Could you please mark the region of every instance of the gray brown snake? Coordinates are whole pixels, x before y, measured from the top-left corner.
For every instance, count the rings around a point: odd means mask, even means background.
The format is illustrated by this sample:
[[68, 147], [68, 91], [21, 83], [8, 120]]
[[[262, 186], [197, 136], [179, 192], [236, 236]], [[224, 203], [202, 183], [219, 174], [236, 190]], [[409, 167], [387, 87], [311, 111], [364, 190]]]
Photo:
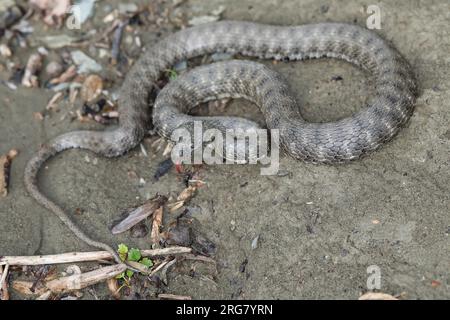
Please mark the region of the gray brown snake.
[[[327, 57], [342, 59], [369, 71], [375, 78], [375, 93], [363, 109], [350, 117], [331, 123], [308, 123], [302, 119], [297, 105], [288, 86], [281, 76], [261, 64], [236, 61], [223, 62], [197, 68], [165, 87], [157, 98], [153, 114], [154, 125], [159, 134], [168, 137], [173, 130], [181, 126], [190, 128], [194, 118], [182, 113], [204, 101], [224, 97], [243, 97], [256, 103], [260, 108], [270, 129], [279, 128], [282, 148], [294, 158], [317, 163], [341, 163], [356, 159], [376, 149], [392, 138], [412, 115], [416, 93], [416, 83], [409, 65], [399, 53], [373, 32], [354, 25], [338, 23], [323, 23], [298, 26], [272, 26], [246, 22], [222, 21], [189, 28], [173, 34], [155, 44], [150, 45], [128, 73], [121, 90], [119, 103], [120, 113], [119, 127], [112, 131], [75, 131], [58, 136], [42, 147], [28, 163], [25, 170], [25, 185], [30, 194], [42, 205], [57, 215], [81, 240], [94, 247], [109, 251], [119, 263], [120, 261], [115, 251], [107, 244], [93, 240], [82, 231], [60, 207], [40, 192], [37, 185], [37, 174], [42, 164], [57, 153], [70, 148], [87, 149], [107, 157], [120, 156], [138, 144], [147, 132], [151, 121], [149, 98], [157, 80], [178, 61], [216, 52], [225, 52], [266, 59], [282, 59], [297, 60]], [[234, 117], [203, 117], [203, 127], [228, 128], [246, 127], [256, 125], [251, 121]]]

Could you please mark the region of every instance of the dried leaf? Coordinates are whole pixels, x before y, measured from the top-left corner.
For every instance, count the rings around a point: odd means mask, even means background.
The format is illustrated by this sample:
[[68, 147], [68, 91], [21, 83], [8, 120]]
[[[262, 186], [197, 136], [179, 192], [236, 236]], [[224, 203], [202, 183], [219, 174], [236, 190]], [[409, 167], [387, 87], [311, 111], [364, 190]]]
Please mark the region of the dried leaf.
[[106, 281], [107, 285], [108, 288], [111, 293], [112, 296], [116, 299], [120, 299], [121, 295], [120, 294], [118, 282], [116, 278], [111, 278]]
[[148, 217], [152, 214], [167, 201], [166, 197], [158, 195], [145, 203], [141, 206], [134, 209], [128, 213], [127, 217], [118, 223], [112, 228], [111, 232], [114, 234], [118, 234], [124, 232], [128, 230], [135, 225]]

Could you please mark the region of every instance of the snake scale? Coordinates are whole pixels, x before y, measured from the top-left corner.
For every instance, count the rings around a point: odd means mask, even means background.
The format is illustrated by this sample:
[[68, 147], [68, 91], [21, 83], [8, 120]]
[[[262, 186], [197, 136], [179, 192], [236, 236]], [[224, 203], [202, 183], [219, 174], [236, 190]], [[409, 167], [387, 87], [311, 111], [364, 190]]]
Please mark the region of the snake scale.
[[[279, 128], [281, 145], [294, 158], [317, 163], [340, 163], [359, 158], [376, 149], [392, 138], [412, 115], [416, 93], [416, 84], [411, 68], [399, 53], [373, 32], [354, 25], [339, 23], [324, 23], [295, 26], [277, 26], [235, 21], [220, 21], [181, 30], [148, 47], [128, 73], [121, 89], [119, 103], [120, 119], [118, 128], [110, 131], [75, 131], [58, 136], [40, 148], [27, 164], [25, 171], [25, 185], [30, 194], [42, 205], [57, 215], [76, 236], [91, 246], [109, 251], [119, 263], [119, 258], [114, 250], [107, 244], [93, 240], [82, 231], [60, 207], [40, 192], [37, 185], [37, 174], [42, 164], [57, 153], [70, 148], [83, 148], [107, 157], [120, 156], [138, 144], [149, 129], [152, 120], [150, 109], [151, 92], [157, 88], [155, 84], [165, 71], [180, 61], [198, 56], [219, 52], [225, 52], [264, 59], [293, 60], [328, 57], [342, 59], [369, 71], [375, 78], [375, 93], [363, 109], [350, 117], [331, 123], [308, 123], [302, 119], [289, 87], [280, 75], [260, 64], [248, 61], [227, 61], [199, 67], [180, 77], [164, 88], [157, 97], [153, 114], [155, 128], [159, 134], [168, 137], [173, 130], [181, 126], [190, 127], [194, 118], [182, 113], [203, 101], [224, 97], [243, 97], [257, 103], [265, 117], [268, 128]], [[206, 126], [219, 127], [249, 127], [256, 125], [251, 121], [233, 117], [203, 117]]]

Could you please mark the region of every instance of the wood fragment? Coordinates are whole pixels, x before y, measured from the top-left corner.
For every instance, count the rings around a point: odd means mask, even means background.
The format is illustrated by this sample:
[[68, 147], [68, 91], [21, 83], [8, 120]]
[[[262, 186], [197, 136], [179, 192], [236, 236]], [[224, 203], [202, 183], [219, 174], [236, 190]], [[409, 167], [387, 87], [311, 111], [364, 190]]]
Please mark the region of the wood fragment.
[[177, 262], [177, 260], [176, 258], [170, 261], [162, 268], [161, 273], [161, 279], [163, 283], [167, 286], [168, 284], [167, 273], [169, 268]]
[[163, 214], [163, 205], [156, 210], [155, 211], [153, 215], [153, 219], [151, 233], [151, 242], [154, 244], [158, 244], [160, 240], [160, 228], [162, 224]]
[[165, 261], [161, 262], [154, 270], [153, 269], [149, 275], [149, 277], [153, 276], [154, 275], [162, 269], [163, 269], [163, 267], [170, 261]]
[[50, 290], [47, 291], [35, 299], [38, 300], [49, 300], [50, 296], [52, 295], [52, 291]]
[[174, 300], [192, 300], [192, 298], [190, 296], [186, 296], [170, 294], [159, 294], [158, 297], [159, 299]]
[[46, 108], [46, 110], [53, 110], [57, 108], [57, 105], [59, 101], [63, 98], [64, 94], [63, 92], [57, 92], [50, 100], [47, 105]]
[[[108, 251], [96, 251], [94, 252], [72, 252], [52, 255], [34, 256], [6, 256], [0, 257], [0, 265], [6, 265], [6, 264], [18, 266], [33, 265], [58, 264], [62, 264], [78, 262], [96, 261], [103, 260], [111, 260], [113, 257]], [[186, 247], [175, 246], [161, 249], [140, 250], [142, 257], [158, 257], [174, 255], [191, 253], [193, 249]]]
[[75, 65], [72, 65], [58, 77], [54, 78], [51, 81], [50, 79], [50, 84], [54, 85], [70, 81], [72, 79], [77, 75], [77, 70]]
[[79, 290], [114, 277], [125, 271], [127, 268], [127, 264], [117, 264], [110, 266], [104, 267], [91, 271], [85, 273], [68, 276], [49, 281], [45, 283], [45, 286], [53, 292], [58, 293], [71, 291], [75, 290]]
[[43, 62], [43, 56], [39, 53], [34, 53], [29, 57], [22, 80], [22, 84], [26, 87], [38, 87], [39, 85], [38, 79], [37, 77], [37, 73], [41, 70]]
[[8, 273], [9, 265], [6, 265], [4, 269], [2, 268], [4, 267], [0, 266], [0, 300], [9, 300], [9, 294], [7, 280], [6, 281]]
[[178, 201], [182, 201], [186, 202], [191, 199], [194, 195], [197, 189], [197, 187], [193, 186], [189, 186], [180, 193], [177, 199]]
[[183, 259], [188, 260], [199, 261], [207, 263], [210, 263], [216, 265], [217, 263], [215, 260], [209, 257], [199, 255], [195, 255], [191, 253], [189, 254], [183, 255]]
[[177, 210], [183, 206], [184, 205], [184, 201], [176, 201], [176, 202], [169, 204], [168, 203], [168, 208], [169, 208], [171, 213], [175, 212]]
[[128, 266], [134, 269], [133, 271], [137, 271], [145, 275], [151, 274], [150, 273], [150, 269], [146, 266], [138, 262], [134, 261], [127, 261]]

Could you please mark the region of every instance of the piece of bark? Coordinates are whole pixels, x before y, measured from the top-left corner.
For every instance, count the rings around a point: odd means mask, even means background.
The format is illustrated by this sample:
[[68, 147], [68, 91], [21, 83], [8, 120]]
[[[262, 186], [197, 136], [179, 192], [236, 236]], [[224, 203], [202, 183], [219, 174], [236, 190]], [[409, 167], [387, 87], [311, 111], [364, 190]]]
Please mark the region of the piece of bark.
[[[30, 265], [60, 264], [79, 262], [106, 260], [111, 260], [113, 257], [108, 251], [96, 251], [94, 252], [73, 252], [53, 255], [33, 256], [6, 256], [0, 257], [0, 265], [6, 265], [6, 264], [19, 266]], [[141, 250], [141, 257], [155, 257], [191, 253], [192, 249], [187, 247], [175, 246], [161, 249]]]

